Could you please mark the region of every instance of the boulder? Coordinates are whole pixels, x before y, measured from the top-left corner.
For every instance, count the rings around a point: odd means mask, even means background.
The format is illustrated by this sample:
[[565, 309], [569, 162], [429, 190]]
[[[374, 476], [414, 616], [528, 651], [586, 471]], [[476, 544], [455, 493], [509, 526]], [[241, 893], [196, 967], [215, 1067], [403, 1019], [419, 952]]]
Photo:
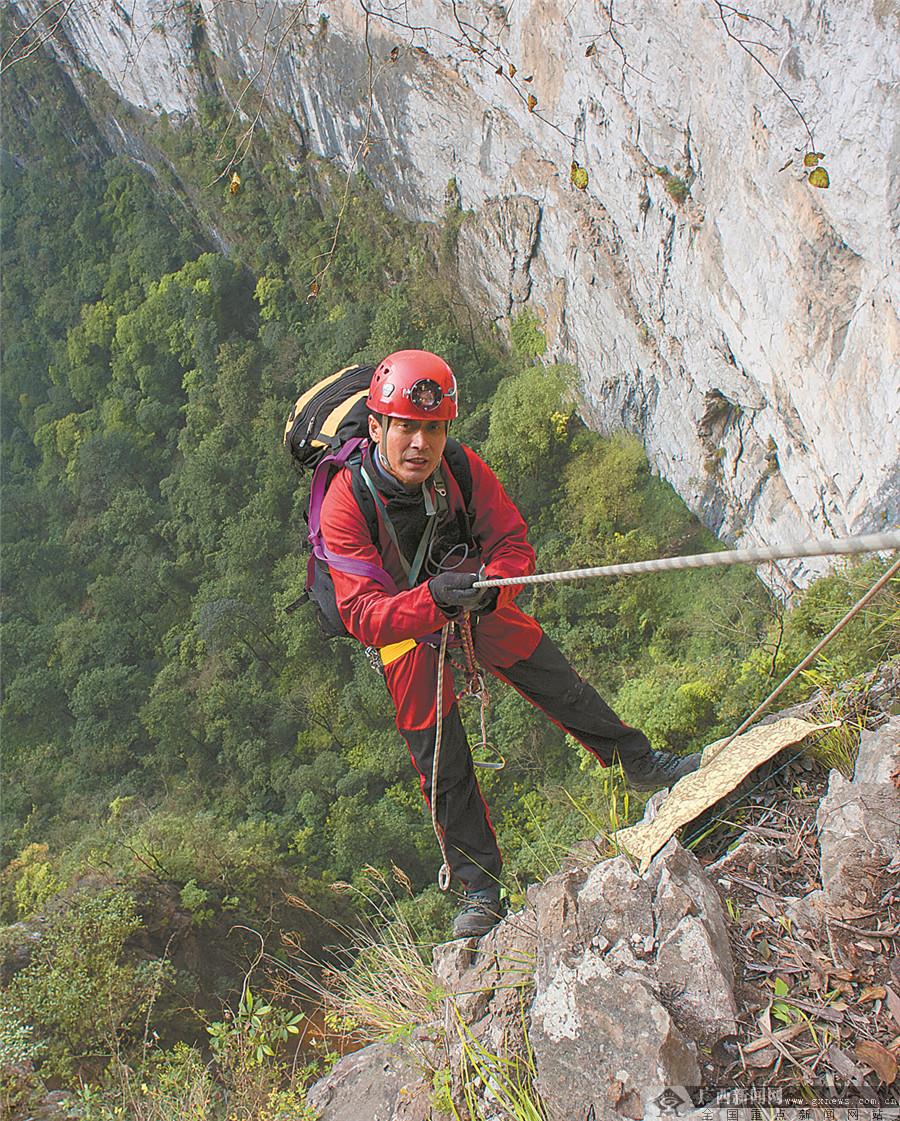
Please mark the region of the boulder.
[[[526, 1053], [525, 1034], [526, 1012], [533, 996], [536, 936], [534, 908], [527, 906], [522, 910], [509, 915], [483, 938], [459, 940], [435, 947], [433, 958], [435, 978], [448, 995], [440, 1037], [440, 1048], [428, 1055], [432, 1067], [448, 1066], [451, 1072], [451, 1090], [456, 1101], [463, 1102], [462, 1074], [464, 1066], [464, 1050], [468, 1049], [485, 1069], [507, 1070], [507, 1063], [516, 1063]], [[470, 1077], [470, 1084], [484, 1109], [483, 1116], [489, 1118], [497, 1106], [492, 1106], [489, 1087]]]
[[822, 887], [830, 905], [835, 908], [848, 904], [866, 906], [869, 902], [869, 881], [900, 855], [900, 791], [890, 779], [900, 763], [900, 717], [893, 717], [879, 729], [862, 733], [853, 781], [848, 780], [836, 770], [831, 773], [827, 795], [821, 801], [817, 815]]
[[[307, 1096], [308, 1104], [316, 1110], [320, 1121], [397, 1121], [402, 1116], [405, 1121], [418, 1121], [414, 1112], [405, 1111], [406, 1106], [417, 1099], [421, 1102], [421, 1074], [407, 1051], [400, 1044], [374, 1043], [341, 1059], [330, 1073], [311, 1087]], [[419, 1113], [420, 1118], [428, 1117], [427, 1113]]]
[[673, 840], [660, 852], [648, 871], [647, 880], [654, 893], [654, 910], [658, 948], [656, 955], [657, 979], [661, 989], [669, 993], [669, 1005], [683, 1031], [701, 1043], [711, 1045], [737, 1031], [737, 1006], [733, 990], [734, 970], [726, 923], [720, 898], [697, 859]]
[[553, 1121], [594, 1114], [598, 1117], [643, 1117], [659, 1095], [669, 1087], [698, 1085], [700, 1077], [695, 1040], [712, 1041], [735, 1032], [736, 1005], [732, 989], [733, 972], [724, 917], [718, 897], [695, 858], [673, 840], [654, 860], [645, 878], [638, 875], [624, 856], [599, 863], [586, 874], [564, 870], [529, 892], [537, 929], [536, 993], [531, 1009], [530, 1037], [537, 1067], [539, 1089]]

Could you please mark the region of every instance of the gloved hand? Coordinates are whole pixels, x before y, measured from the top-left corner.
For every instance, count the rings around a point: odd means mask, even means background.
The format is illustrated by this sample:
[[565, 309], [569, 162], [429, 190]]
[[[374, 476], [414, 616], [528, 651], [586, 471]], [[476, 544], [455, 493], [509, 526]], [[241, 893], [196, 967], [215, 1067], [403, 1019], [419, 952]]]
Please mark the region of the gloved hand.
[[476, 574], [452, 572], [442, 572], [429, 581], [429, 590], [437, 606], [449, 615], [454, 616], [462, 609], [477, 613], [493, 606], [497, 598], [497, 589], [475, 589], [472, 585], [480, 579]]

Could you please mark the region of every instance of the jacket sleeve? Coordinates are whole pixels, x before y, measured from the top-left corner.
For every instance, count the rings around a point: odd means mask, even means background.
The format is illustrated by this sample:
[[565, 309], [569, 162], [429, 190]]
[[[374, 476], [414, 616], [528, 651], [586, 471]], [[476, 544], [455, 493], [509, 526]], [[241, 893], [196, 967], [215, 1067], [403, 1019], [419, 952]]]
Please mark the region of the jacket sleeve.
[[[427, 583], [390, 595], [372, 578], [346, 573], [331, 567], [338, 610], [348, 631], [363, 644], [379, 648], [402, 640], [419, 638], [440, 630], [448, 619], [433, 601]], [[320, 525], [327, 547], [336, 554], [383, 567], [381, 557], [371, 540], [369, 528], [352, 492], [349, 472], [344, 470], [334, 478], [323, 501]]]
[[[527, 539], [527, 526], [521, 514], [490, 467], [472, 449], [465, 447], [472, 472], [472, 508], [474, 512], [473, 533], [480, 547], [486, 578], [506, 578], [533, 574], [535, 570], [535, 553]], [[499, 589], [498, 608], [510, 604], [522, 590], [522, 586], [508, 586]]]

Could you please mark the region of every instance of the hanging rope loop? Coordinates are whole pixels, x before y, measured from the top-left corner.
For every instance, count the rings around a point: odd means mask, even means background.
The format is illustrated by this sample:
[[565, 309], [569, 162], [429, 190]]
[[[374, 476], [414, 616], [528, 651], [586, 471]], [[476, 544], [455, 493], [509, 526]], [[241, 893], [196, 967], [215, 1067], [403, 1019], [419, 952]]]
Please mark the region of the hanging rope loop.
[[[459, 629], [465, 657], [465, 667], [466, 683], [463, 689], [457, 696], [458, 701], [467, 697], [480, 700], [480, 721], [481, 741], [472, 748], [474, 766], [482, 769], [491, 770], [502, 770], [506, 764], [506, 760], [496, 746], [487, 739], [487, 716], [491, 702], [486, 678], [476, 659], [470, 614], [465, 612], [459, 624]], [[475, 751], [480, 753], [478, 758], [474, 758]]]
[[438, 821], [437, 794], [439, 767], [442, 739], [443, 707], [443, 682], [448, 640], [452, 624], [448, 622], [442, 627], [437, 667], [436, 698], [436, 721], [434, 755], [433, 759], [430, 804], [433, 829], [442, 853], [442, 864], [438, 874], [438, 886], [443, 893], [449, 890], [451, 879], [451, 871], [448, 858], [444, 833]]

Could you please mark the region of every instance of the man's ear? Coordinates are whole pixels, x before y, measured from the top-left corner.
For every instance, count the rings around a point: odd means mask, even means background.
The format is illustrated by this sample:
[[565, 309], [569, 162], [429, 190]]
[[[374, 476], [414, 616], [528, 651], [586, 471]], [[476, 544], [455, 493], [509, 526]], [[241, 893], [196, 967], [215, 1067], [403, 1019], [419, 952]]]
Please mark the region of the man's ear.
[[382, 427], [380, 422], [373, 414], [369, 414], [368, 421], [369, 436], [374, 443], [379, 444], [382, 436]]

